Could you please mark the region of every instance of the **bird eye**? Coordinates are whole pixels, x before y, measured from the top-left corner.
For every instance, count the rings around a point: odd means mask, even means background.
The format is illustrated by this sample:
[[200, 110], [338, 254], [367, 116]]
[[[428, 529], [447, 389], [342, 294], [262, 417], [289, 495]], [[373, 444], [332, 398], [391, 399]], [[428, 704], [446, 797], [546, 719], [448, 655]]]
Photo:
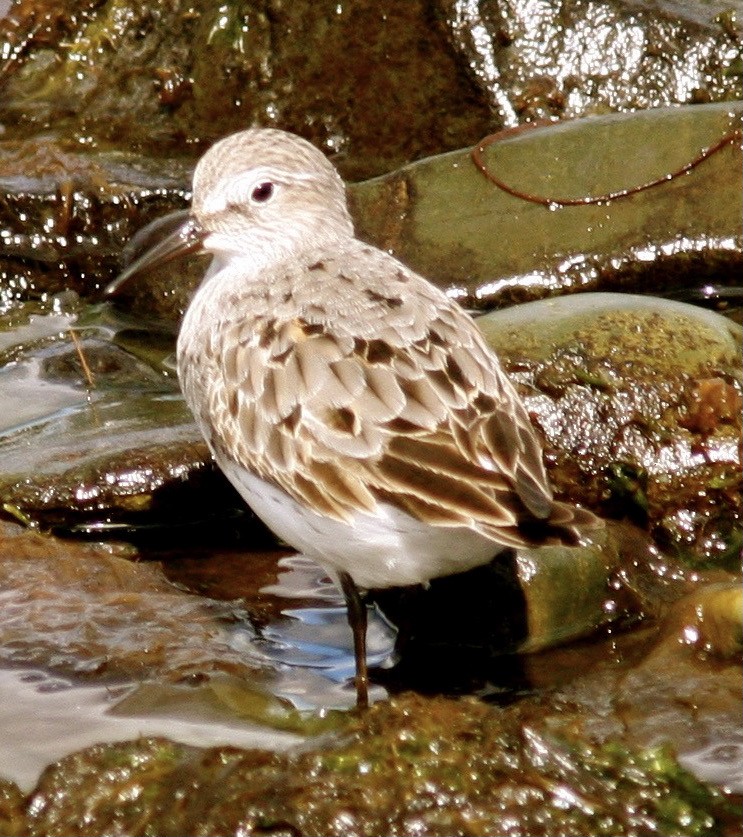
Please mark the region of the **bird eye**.
[[251, 201], [255, 203], [266, 203], [271, 199], [274, 193], [274, 184], [270, 181], [262, 181], [254, 187], [251, 193]]

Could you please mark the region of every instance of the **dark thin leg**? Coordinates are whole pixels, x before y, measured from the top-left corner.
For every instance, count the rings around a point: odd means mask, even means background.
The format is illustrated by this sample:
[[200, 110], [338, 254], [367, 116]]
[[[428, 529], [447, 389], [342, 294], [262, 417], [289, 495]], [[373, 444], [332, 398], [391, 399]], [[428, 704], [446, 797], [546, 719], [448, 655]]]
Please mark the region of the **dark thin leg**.
[[366, 606], [362, 599], [357, 586], [349, 574], [345, 572], [339, 572], [339, 579], [346, 603], [348, 621], [353, 633], [356, 675], [355, 680], [357, 695], [357, 707], [363, 709], [368, 707], [368, 679], [366, 649], [367, 617]]

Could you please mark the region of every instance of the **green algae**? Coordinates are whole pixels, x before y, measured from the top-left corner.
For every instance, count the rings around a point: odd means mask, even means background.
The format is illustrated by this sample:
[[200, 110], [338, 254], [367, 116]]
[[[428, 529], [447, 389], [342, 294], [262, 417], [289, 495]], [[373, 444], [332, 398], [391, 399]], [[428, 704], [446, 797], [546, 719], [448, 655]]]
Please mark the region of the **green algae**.
[[646, 296], [588, 293], [534, 302], [484, 315], [477, 322], [517, 383], [533, 420], [544, 436], [549, 474], [558, 491], [611, 517], [628, 517], [649, 530], [659, 545], [691, 567], [716, 566], [734, 571], [739, 564], [736, 554], [740, 540], [741, 478], [740, 441], [742, 431], [740, 355], [743, 336], [740, 327], [723, 316], [687, 304]]
[[353, 721], [340, 737], [284, 755], [224, 748], [199, 749], [155, 738], [99, 746], [72, 755], [49, 767], [32, 793], [21, 803], [9, 788], [5, 816], [20, 833], [32, 835], [158, 834], [447, 835], [547, 835], [562, 834], [708, 837], [734, 834], [740, 826], [740, 810], [723, 792], [706, 787], [681, 768], [668, 748], [636, 748], [614, 742], [596, 743], [565, 731], [554, 731], [519, 708], [500, 710], [472, 700], [425, 699], [409, 694], [376, 706]]

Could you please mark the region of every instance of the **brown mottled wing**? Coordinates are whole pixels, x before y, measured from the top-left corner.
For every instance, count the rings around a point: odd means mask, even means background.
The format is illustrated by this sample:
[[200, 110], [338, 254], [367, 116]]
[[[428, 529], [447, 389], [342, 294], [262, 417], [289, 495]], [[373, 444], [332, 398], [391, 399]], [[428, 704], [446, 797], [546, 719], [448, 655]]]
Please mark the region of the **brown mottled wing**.
[[[535, 434], [520, 400], [472, 320], [441, 292], [385, 254], [369, 248], [357, 255], [318, 261], [291, 282], [291, 302], [283, 309], [274, 303], [225, 343], [222, 356], [226, 387], [212, 399], [212, 409], [222, 409], [227, 440], [240, 438], [240, 445], [227, 445], [241, 463], [322, 512], [346, 520], [359, 510], [373, 511], [380, 500], [399, 505], [415, 517], [437, 525], [463, 525], [475, 528], [501, 542], [521, 543], [517, 528], [523, 520], [548, 519], [555, 509]], [[364, 263], [363, 275], [355, 266]]]

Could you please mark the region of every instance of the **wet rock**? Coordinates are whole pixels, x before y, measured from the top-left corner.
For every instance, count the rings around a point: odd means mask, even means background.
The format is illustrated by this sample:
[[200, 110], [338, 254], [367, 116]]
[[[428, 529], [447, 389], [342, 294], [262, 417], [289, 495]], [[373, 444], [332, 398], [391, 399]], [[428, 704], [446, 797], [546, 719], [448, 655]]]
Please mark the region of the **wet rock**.
[[722, 660], [735, 661], [743, 648], [743, 590], [738, 582], [732, 580], [711, 582], [690, 593], [675, 605], [670, 615], [665, 619], [663, 632], [666, 644], [670, 647], [675, 641], [698, 653]]
[[[739, 221], [743, 206], [733, 171], [740, 168], [740, 143], [730, 142], [685, 176], [664, 182], [662, 178], [734, 130], [742, 113], [737, 105], [712, 105], [592, 118], [523, 132], [489, 147], [483, 156], [487, 168], [514, 188], [544, 199], [578, 200], [618, 192], [661, 178], [653, 188], [593, 205], [545, 206], [504, 192], [475, 167], [469, 148], [424, 160], [385, 176], [349, 187], [350, 205], [360, 237], [392, 252], [469, 308], [481, 309], [581, 290], [631, 290], [647, 293], [681, 292], [708, 284], [737, 285], [743, 263], [743, 242]], [[184, 274], [183, 262], [142, 274], [126, 286], [126, 309], [169, 317], [183, 312], [204, 268], [201, 264]]]
[[[531, 683], [542, 688], [558, 683], [550, 698], [544, 693], [534, 701], [550, 714], [556, 706], [567, 713], [557, 723], [567, 722], [571, 728], [597, 742], [622, 740], [632, 746], [670, 746], [686, 767], [705, 781], [739, 794], [743, 791], [743, 732], [740, 721], [740, 696], [742, 681], [739, 651], [731, 651], [740, 641], [741, 613], [724, 606], [727, 615], [723, 631], [714, 607], [708, 608], [703, 604], [724, 598], [733, 604], [732, 588], [741, 586], [740, 573], [728, 575], [723, 582], [718, 572], [686, 580], [686, 594], [675, 600], [658, 618], [627, 634], [612, 634], [606, 641], [592, 644], [581, 643], [523, 658]], [[704, 608], [695, 618], [690, 611], [701, 603]], [[718, 650], [712, 650], [706, 640], [713, 637]]]
[[[699, 573], [658, 549], [646, 533], [631, 524], [608, 521], [606, 530], [593, 536], [590, 543], [575, 547], [544, 547], [501, 552], [490, 564], [460, 574], [434, 579], [425, 586], [370, 591], [370, 598], [397, 630], [394, 663], [374, 670], [373, 676], [393, 693], [411, 688], [424, 693], [472, 693], [488, 697], [555, 686], [586, 672], [590, 661], [603, 660], [602, 637], [624, 635], [662, 623], [670, 644], [680, 640], [692, 645], [691, 636], [701, 652], [729, 658], [739, 646], [742, 614], [734, 589], [736, 576], [718, 570], [700, 579]], [[560, 662], [550, 669], [548, 648]]]
[[[668, 103], [739, 98], [741, 77], [736, 16], [709, 4], [686, 11], [588, 4], [535, 11], [534, 6], [446, 3], [439, 19], [425, 4], [340, 5], [157, 3], [130, 8], [118, 2], [51, 3], [16, 1], [0, 32], [3, 141], [0, 151], [1, 303], [16, 317], [15, 300], [70, 287], [91, 295], [115, 273], [123, 244], [141, 224], [187, 202], [190, 166], [212, 138], [256, 122], [297, 130], [328, 151], [351, 179], [391, 170], [414, 158], [469, 145], [494, 128], [542, 115], [571, 115]], [[570, 602], [570, 555], [537, 566], [533, 599], [510, 587], [524, 608], [508, 636], [518, 647], [531, 626], [565, 631], [574, 602], [581, 634], [613, 616], [602, 603], [648, 628], [609, 638], [519, 657], [529, 680], [493, 680], [509, 698], [542, 682], [549, 690], [502, 712], [477, 702], [405, 697], [371, 710], [346, 737], [288, 756], [225, 749], [200, 750], [158, 740], [99, 746], [50, 768], [33, 796], [23, 799], [13, 785], [0, 781], [0, 831], [4, 833], [201, 832], [400, 833], [633, 833], [738, 834], [741, 808], [683, 773], [667, 749], [645, 749], [668, 740], [696, 770], [703, 753], [706, 781], [729, 787], [740, 732], [739, 577], [728, 570], [707, 579], [651, 551], [642, 573], [627, 571], [647, 555], [639, 547], [626, 562], [575, 560], [587, 589]], [[131, 534], [144, 521], [172, 537], [178, 526], [230, 507], [173, 387], [172, 370], [141, 327], [155, 297], [167, 297], [171, 322], [184, 304], [180, 270], [142, 304], [132, 322], [105, 330], [93, 316], [79, 338], [95, 382], [88, 382], [68, 327], [84, 323], [88, 310], [35, 311], [3, 345], [3, 501], [12, 513], [83, 534]], [[587, 209], [526, 208], [471, 171], [477, 201], [462, 191], [462, 228], [452, 222], [466, 151], [427, 205], [425, 168], [357, 187], [360, 227], [477, 308], [585, 286], [675, 288], [702, 281], [736, 282], [740, 267], [739, 150], [730, 144], [688, 176], [620, 202]], [[740, 461], [728, 453], [740, 436], [739, 334], [732, 365], [715, 327], [686, 331], [695, 347], [712, 335], [708, 353], [675, 371], [665, 333], [680, 347], [676, 323], [670, 331], [640, 331], [655, 351], [631, 356], [634, 373], [606, 348], [594, 367], [572, 353], [514, 358], [502, 350], [552, 448], [552, 473], [562, 492], [654, 522], [656, 534], [691, 559], [731, 566], [740, 525]], [[128, 707], [153, 712], [173, 697], [173, 680], [220, 685], [218, 699], [239, 719], [283, 712], [285, 705], [220, 677], [275, 685], [273, 665], [264, 667], [266, 644], [234, 597], [242, 596], [270, 627], [277, 605], [261, 606], [258, 587], [271, 575], [270, 556], [243, 578], [236, 555], [208, 571], [171, 572], [197, 592], [218, 591], [226, 605], [173, 588], [156, 565], [130, 562], [119, 553], [25, 533], [24, 548], [17, 533], [3, 536], [2, 652], [6, 661], [103, 681], [151, 677]], [[553, 196], [593, 194], [653, 177], [687, 161], [739, 121], [739, 109], [698, 107], [538, 131], [489, 149], [488, 165], [527, 190]], [[598, 447], [564, 444], [583, 416]], [[432, 655], [433, 690], [451, 685]], [[487, 240], [481, 251], [467, 242], [480, 225]], [[683, 585], [697, 586], [663, 617]], [[561, 567], [560, 592], [552, 590], [551, 569]], [[221, 517], [209, 531], [222, 533], [233, 524]], [[502, 199], [495, 224], [482, 221]], [[516, 579], [529, 573], [524, 555]], [[654, 166], [641, 168], [648, 149]]]
[[709, 3], [689, 2], [652, 4], [610, 0], [586, 4], [549, 3], [536, 6], [526, 0], [482, 0], [465, 4], [444, 0], [441, 4], [457, 47], [491, 106], [507, 126], [540, 118], [569, 118], [610, 111], [627, 111], [668, 105], [738, 99], [741, 95], [740, 39], [742, 35], [739, 14], [723, 0]]
[[733, 104], [656, 110], [583, 119], [521, 132], [489, 146], [482, 157], [487, 169], [512, 188], [547, 201], [545, 206], [504, 192], [475, 169], [469, 149], [425, 160], [351, 189], [351, 201], [361, 236], [386, 249], [444, 288], [467, 307], [479, 309], [581, 290], [629, 290], [656, 293], [712, 282], [738, 284], [742, 263], [743, 242], [739, 220], [743, 207], [735, 175], [741, 165], [740, 141], [732, 142], [688, 174], [632, 195], [590, 205], [560, 206], [556, 201], [596, 197], [651, 182], [684, 165], [739, 126], [741, 109]]
[[449, 43], [447, 28], [430, 5], [422, 2], [335, 3], [212, 2], [197, 0], [147, 4], [77, 0], [60, 9], [53, 3], [17, 3], [0, 27], [0, 48], [3, 59], [1, 120], [14, 138], [24, 138], [54, 128], [56, 135], [86, 144], [115, 145], [118, 149], [160, 155], [187, 150], [195, 157], [217, 138], [255, 123], [295, 130], [336, 155], [346, 174], [354, 179], [392, 169], [411, 159], [468, 144], [487, 131], [491, 116], [486, 100], [465, 73]]
[[[19, 519], [59, 533], [100, 538], [162, 537], [172, 539], [205, 537], [208, 531], [218, 541], [238, 539], [241, 529], [251, 528], [251, 521], [239, 499], [212, 464], [209, 454], [180, 399], [170, 404], [159, 399], [132, 398], [126, 403], [99, 404], [97, 410], [68, 411], [64, 418], [46, 422], [38, 429], [14, 437], [10, 443], [0, 444], [5, 458], [0, 490], [5, 509]], [[165, 412], [174, 405], [182, 413], [182, 424], [162, 425]], [[143, 413], [158, 419], [151, 429], [134, 429]], [[102, 435], [90, 412], [111, 426], [107, 435]], [[259, 533], [255, 542], [264, 544], [267, 536], [262, 526], [254, 524]]]
[[508, 550], [496, 556], [491, 563], [460, 574], [434, 579], [424, 586], [375, 590], [370, 595], [387, 620], [397, 628], [397, 661], [393, 671], [379, 671], [380, 680], [394, 690], [404, 687], [425, 691], [479, 691], [512, 678], [521, 679], [519, 659], [505, 655], [531, 653], [594, 633], [608, 625], [637, 620], [642, 612], [642, 601], [628, 590], [620, 591], [616, 582], [623, 564], [640, 560], [640, 552], [632, 550], [632, 558], [621, 554], [620, 542], [625, 532], [597, 532], [590, 543], [581, 547], [553, 546]]
[[486, 315], [477, 321], [505, 362], [506, 369], [519, 386], [527, 408], [545, 441], [548, 470], [558, 491], [611, 515], [626, 516], [650, 527], [658, 541], [693, 564], [710, 562], [735, 568], [740, 548], [741, 470], [741, 328], [720, 315], [680, 303], [631, 295], [587, 294], [535, 302]]
[[0, 831], [9, 837], [15, 837], [25, 832], [24, 815], [25, 798], [16, 784], [0, 778]]
[[[579, 289], [616, 288], [658, 292], [737, 282], [741, 270], [740, 193], [730, 172], [740, 169], [740, 144], [725, 146], [691, 173], [635, 195], [594, 206], [546, 207], [513, 197], [489, 182], [473, 163], [468, 149], [429, 159], [349, 188], [351, 207], [361, 236], [391, 251], [472, 308], [485, 308]], [[1, 295], [6, 301], [40, 296], [69, 288], [95, 298], [128, 259], [153, 239], [144, 238], [128, 244], [140, 227], [163, 227], [163, 216], [183, 210], [190, 196], [190, 163], [182, 157], [167, 159], [97, 151], [82, 153], [47, 140], [0, 146], [0, 260]], [[490, 147], [483, 156], [488, 167], [513, 187], [548, 198], [579, 198], [637, 186], [682, 166], [739, 124], [739, 106], [711, 105], [598, 118], [532, 130]], [[205, 268], [202, 258], [171, 264], [130, 284], [128, 309], [146, 317], [177, 322]]]
[[193, 538], [207, 532], [214, 543], [249, 535], [255, 544], [273, 540], [218, 471], [171, 376], [146, 339], [137, 346], [142, 359], [116, 345], [115, 339], [130, 344], [131, 332], [96, 310], [71, 314], [36, 314], [37, 306], [28, 305], [25, 316], [16, 308], [12, 314], [15, 328], [0, 334], [0, 346], [7, 362], [0, 370], [1, 413], [0, 427], [0, 499], [5, 511], [26, 522], [80, 535], [115, 538], [143, 534]]
[[[671, 756], [674, 750], [715, 785], [740, 791], [739, 701], [740, 670], [734, 645], [740, 646], [739, 577], [723, 582], [698, 577], [657, 628], [525, 657], [533, 687], [542, 675], [541, 692], [501, 710], [472, 699], [456, 701], [407, 695], [380, 704], [358, 718], [312, 719], [270, 696], [287, 682], [265, 670], [265, 641], [249, 630], [239, 605], [192, 596], [166, 583], [159, 565], [126, 560], [126, 550], [75, 544], [3, 526], [0, 569], [5, 598], [0, 620], [4, 660], [106, 683], [135, 675], [143, 685], [116, 703], [115, 714], [142, 718], [183, 714], [209, 724], [209, 710], [240, 724], [247, 720], [313, 734], [320, 728], [337, 730], [288, 754], [221, 748], [204, 749], [149, 739], [92, 747], [50, 766], [31, 795], [22, 799], [8, 783], [0, 817], [29, 833], [138, 833], [133, 817], [146, 833], [169, 830], [158, 818], [166, 811], [174, 833], [233, 833], [253, 827], [253, 816], [272, 823], [280, 810], [300, 833], [327, 834], [328, 824], [342, 817], [344, 834], [351, 824], [361, 833], [403, 832], [424, 822], [426, 833], [472, 833], [467, 825], [451, 821], [452, 811], [469, 810], [488, 833], [501, 833], [505, 799], [526, 799], [506, 809], [523, 833], [553, 833], [560, 823], [568, 833], [594, 833], [599, 813], [608, 833], [660, 833], [734, 834], [741, 807], [726, 801], [727, 794], [694, 781]], [[127, 788], [147, 785], [149, 792], [121, 797], [122, 780]], [[570, 792], [569, 800], [554, 797], [555, 783]], [[690, 641], [689, 626], [696, 627], [702, 642]], [[591, 806], [569, 802], [589, 797]]]
[[[376, 3], [253, 4], [159, 3], [146, 7], [78, 0], [61, 10], [49, 3], [16, 2], [0, 24], [0, 115], [4, 130], [0, 151], [0, 277], [5, 300], [72, 288], [88, 296], [107, 283], [119, 267], [118, 256], [133, 232], [159, 215], [186, 205], [190, 171], [198, 155], [216, 138], [251, 124], [274, 125], [301, 133], [328, 152], [351, 180], [391, 171], [414, 159], [473, 144], [491, 131], [546, 115], [571, 117], [684, 103], [740, 99], [739, 28], [734, 15], [715, 5], [648, 9], [618, 2], [534, 11], [528, 4]], [[460, 183], [441, 183], [448, 209], [452, 195], [463, 195], [465, 234], [447, 217], [441, 227], [413, 231], [422, 241], [401, 243], [400, 229], [421, 216], [416, 195], [422, 172], [397, 174], [375, 197], [359, 198], [375, 212], [358, 215], [362, 229], [474, 305], [489, 306], [499, 298], [528, 298], [554, 288], [593, 284], [607, 276], [636, 285], [647, 277], [647, 260], [663, 267], [668, 282], [680, 269], [730, 274], [740, 267], [740, 242], [724, 225], [652, 229], [676, 214], [653, 204], [646, 218], [634, 217], [634, 230], [648, 229], [642, 236], [602, 242], [605, 231], [618, 229], [614, 211], [527, 212], [522, 228], [532, 234], [543, 226], [551, 237], [522, 248], [507, 219], [522, 210], [507, 202], [496, 235], [509, 255], [524, 252], [531, 264], [505, 263], [493, 245], [473, 251], [472, 229], [484, 224], [466, 211], [472, 197]], [[534, 171], [551, 171], [557, 180], [536, 182], [537, 191], [595, 192], [601, 181], [579, 179], [595, 169], [587, 149], [609, 147], [623, 187], [643, 172], [639, 148], [657, 144], [662, 175], [675, 148], [684, 163], [713, 135], [689, 136], [690, 150], [675, 127], [658, 133], [657, 125], [644, 133], [581, 143], [556, 173], [552, 148]], [[515, 185], [530, 184], [529, 174], [509, 160]], [[694, 211], [708, 217], [719, 202], [702, 199]], [[735, 181], [729, 177], [709, 191], [722, 195]], [[579, 219], [565, 235], [557, 234], [567, 218]], [[689, 121], [708, 120], [696, 106]], [[493, 164], [501, 171], [502, 147]], [[531, 150], [518, 141], [515, 154]], [[531, 255], [544, 250], [541, 265]]]
[[[723, 317], [691, 306], [652, 298], [610, 295], [578, 295], [519, 306], [480, 318], [479, 323], [519, 387], [545, 443], [551, 477], [560, 494], [613, 516], [628, 517], [650, 528], [657, 540], [692, 562], [734, 563], [738, 545], [740, 494], [740, 328]], [[248, 515], [241, 500], [216, 470], [177, 390], [170, 361], [171, 337], [152, 344], [145, 331], [131, 328], [102, 309], [79, 314], [80, 344], [76, 349], [67, 331], [25, 353], [14, 347], [9, 332], [5, 339], [14, 360], [2, 370], [11, 423], [0, 437], [3, 465], [0, 481], [3, 502], [22, 517], [69, 532], [115, 536], [140, 532], [208, 530], [215, 525], [229, 538], [248, 534], [256, 543], [267, 543], [265, 530]], [[77, 350], [90, 357], [93, 387], [86, 380]]]
[[[50, 764], [70, 754], [103, 741], [123, 741], [144, 736], [168, 736], [185, 744], [200, 746], [230, 746], [284, 750], [302, 740], [297, 734], [272, 728], [268, 721], [301, 714], [270, 693], [260, 693], [259, 678], [242, 679], [224, 674], [226, 681], [239, 680], [245, 695], [245, 710], [239, 722], [235, 723], [235, 713], [221, 712], [216, 700], [207, 699], [213, 676], [218, 682], [224, 675], [191, 677], [187, 682], [191, 685], [152, 681], [112, 682], [103, 675], [98, 683], [93, 677], [83, 680], [43, 672], [39, 669], [0, 668], [0, 720], [4, 733], [0, 740], [1, 777], [14, 781], [26, 793], [33, 789], [44, 769]], [[148, 703], [132, 699], [139, 691], [161, 696]], [[132, 713], [123, 710], [126, 703]], [[0, 824], [0, 833], [7, 834]]]
[[23, 142], [0, 141], [0, 303], [5, 307], [17, 300], [36, 299], [66, 290], [89, 296], [105, 285], [121, 267], [121, 254], [125, 244], [140, 227], [182, 205], [190, 196], [191, 164], [178, 155], [161, 161], [127, 152], [110, 151], [82, 152], [71, 143], [61, 143], [45, 137]]
[[346, 174], [356, 179], [390, 170], [410, 160], [469, 144], [490, 130], [543, 116], [575, 117], [591, 113], [740, 98], [739, 24], [723, 3], [654, 6], [621, 1], [542, 7], [537, 12], [526, 2], [498, 3], [409, 2], [301, 3], [179, 2], [141, 5], [78, 0], [61, 10], [53, 3], [16, 2], [0, 26], [3, 104], [0, 117], [13, 137], [24, 137], [49, 130], [86, 144], [115, 142], [120, 149], [161, 153], [186, 146], [197, 154], [216, 138], [255, 122], [294, 130], [337, 154]]
[[[622, 672], [614, 687], [603, 681], [611, 702], [609, 714], [597, 711], [593, 717], [585, 716], [581, 725], [589, 735], [597, 733], [611, 716], [615, 730], [620, 723], [631, 741], [653, 746], [670, 741], [685, 765], [696, 771], [703, 780], [743, 792], [743, 730], [740, 723], [740, 695], [743, 682], [740, 663], [740, 648], [743, 617], [740, 600], [741, 576], [738, 572], [723, 581], [713, 575], [690, 587], [687, 594], [674, 603], [657, 625], [657, 634], [630, 668]], [[577, 683], [568, 691], [579, 692], [581, 686]], [[684, 707], [694, 707], [690, 713]]]
[[[524, 722], [515, 710], [500, 712], [472, 701], [430, 700], [407, 696], [375, 707], [354, 722], [338, 741], [286, 755], [223, 748], [199, 749], [156, 739], [94, 747], [63, 760], [46, 771], [24, 809], [28, 830], [43, 834], [158, 833], [237, 834], [263, 832], [277, 834], [525, 834], [585, 833], [618, 835], [683, 833], [691, 835], [732, 834], [739, 823], [739, 811], [722, 793], [705, 787], [680, 768], [668, 750], [593, 743], [568, 732], [551, 730], [535, 716]], [[87, 800], [83, 813], [79, 800]]]
[[[350, 721], [349, 712], [326, 708], [318, 712], [297, 709], [289, 699], [278, 696], [266, 687], [268, 678], [254, 677], [247, 679], [241, 674], [227, 674], [217, 672], [181, 683], [150, 681], [137, 686], [111, 707], [110, 713], [118, 717], [193, 716], [198, 707], [205, 724], [214, 719], [220, 718], [226, 722], [258, 723], [262, 728], [296, 735], [291, 743], [299, 743], [299, 738], [344, 730]], [[271, 685], [273, 692], [281, 692], [283, 684], [278, 676]]]

